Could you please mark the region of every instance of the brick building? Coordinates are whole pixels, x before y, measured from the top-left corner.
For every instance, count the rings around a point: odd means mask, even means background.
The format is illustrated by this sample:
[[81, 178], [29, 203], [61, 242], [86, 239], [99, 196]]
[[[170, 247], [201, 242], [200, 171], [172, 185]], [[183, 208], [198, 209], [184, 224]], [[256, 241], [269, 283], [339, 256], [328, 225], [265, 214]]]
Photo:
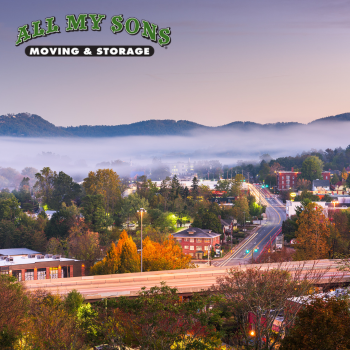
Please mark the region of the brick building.
[[46, 255], [24, 248], [16, 248], [12, 249], [0, 249], [0, 274], [7, 274], [15, 276], [20, 281], [50, 279], [65, 278], [83, 276], [85, 275], [85, 264], [81, 261], [73, 259], [63, 258], [59, 255], [46, 254]]
[[[277, 171], [276, 173], [277, 189], [280, 191], [292, 189], [295, 189], [297, 181], [297, 177], [302, 173], [295, 171], [292, 167], [291, 171]], [[322, 173], [322, 179], [325, 180], [330, 180], [330, 173], [329, 171], [325, 171], [323, 172]]]
[[209, 245], [215, 249], [218, 246], [220, 246], [220, 233], [215, 233], [210, 230], [191, 227], [187, 229], [174, 234], [173, 236], [179, 243], [182, 247], [183, 252], [190, 255], [195, 258], [200, 259], [204, 256], [202, 255], [207, 255]]

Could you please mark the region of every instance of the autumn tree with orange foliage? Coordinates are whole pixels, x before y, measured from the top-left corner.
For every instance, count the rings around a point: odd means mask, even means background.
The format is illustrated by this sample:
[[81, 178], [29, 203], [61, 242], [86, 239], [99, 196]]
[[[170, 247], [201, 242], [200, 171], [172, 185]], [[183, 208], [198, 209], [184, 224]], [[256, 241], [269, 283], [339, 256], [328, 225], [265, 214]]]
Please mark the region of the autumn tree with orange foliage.
[[131, 237], [128, 236], [127, 232], [123, 230], [118, 241], [117, 247], [113, 242], [107, 252], [107, 253], [105, 258], [101, 261], [96, 263], [91, 269], [91, 273], [100, 275], [105, 274], [111, 274], [131, 272], [140, 272], [140, 258], [137, 252], [137, 248]]
[[191, 256], [183, 253], [181, 248], [176, 241], [171, 235], [168, 239], [161, 243], [155, 242], [148, 237], [143, 241], [143, 263], [145, 271], [156, 271], [165, 270], [184, 269], [194, 267], [194, 266], [191, 262]]
[[330, 223], [323, 213], [323, 208], [314, 203], [309, 203], [304, 208], [302, 212], [301, 212], [297, 221], [298, 229], [296, 232], [297, 250], [294, 259], [297, 260], [311, 260], [324, 259], [329, 257], [330, 249], [329, 243], [330, 233]]

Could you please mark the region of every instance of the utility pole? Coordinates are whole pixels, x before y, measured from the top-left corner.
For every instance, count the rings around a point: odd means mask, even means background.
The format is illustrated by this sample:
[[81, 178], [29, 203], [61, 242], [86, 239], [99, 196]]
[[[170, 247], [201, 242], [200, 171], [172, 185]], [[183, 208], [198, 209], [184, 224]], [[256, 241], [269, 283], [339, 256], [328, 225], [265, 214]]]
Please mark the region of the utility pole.
[[141, 274], [143, 270], [143, 249], [142, 232], [142, 221], [143, 213], [144, 213], [147, 211], [143, 208], [139, 208], [141, 209], [136, 212], [139, 212], [141, 216]]
[[249, 176], [250, 172], [248, 172], [248, 185], [250, 183]]
[[211, 245], [209, 245], [208, 248], [208, 266], [211, 266], [209, 264], [210, 262], [209, 261], [210, 259], [209, 258], [211, 250]]

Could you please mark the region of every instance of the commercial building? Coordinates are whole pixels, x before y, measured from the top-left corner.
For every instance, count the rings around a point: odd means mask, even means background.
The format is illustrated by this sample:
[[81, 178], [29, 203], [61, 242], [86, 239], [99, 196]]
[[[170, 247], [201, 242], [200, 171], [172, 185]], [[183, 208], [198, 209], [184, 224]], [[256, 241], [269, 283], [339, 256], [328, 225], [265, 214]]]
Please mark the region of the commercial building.
[[191, 227], [187, 229], [174, 234], [173, 233], [173, 237], [178, 241], [181, 246], [184, 253], [189, 254], [193, 257], [199, 259], [203, 258], [203, 255], [207, 255], [210, 246], [212, 248], [217, 249], [217, 247], [220, 247], [220, 234], [213, 232], [210, 230]]
[[65, 278], [83, 276], [85, 275], [85, 265], [83, 261], [72, 259], [64, 258], [59, 255], [48, 254], [44, 255], [38, 252], [25, 248], [15, 248], [11, 249], [0, 249], [0, 274], [8, 274], [16, 277], [20, 281]]
[[[280, 191], [292, 189], [295, 189], [297, 182], [297, 178], [301, 173], [291, 168], [291, 171], [277, 171], [276, 173], [277, 189]], [[330, 180], [330, 172], [328, 171], [324, 171], [323, 173], [322, 171], [322, 176], [323, 180]]]
[[[326, 217], [332, 216], [335, 211], [338, 210], [347, 210], [350, 206], [350, 197], [334, 197], [334, 201], [332, 202], [317, 202], [315, 203], [323, 208], [323, 212]], [[286, 202], [286, 217], [287, 219], [292, 217], [292, 216], [296, 215], [296, 208], [299, 207], [303, 207], [302, 203], [288, 200]]]

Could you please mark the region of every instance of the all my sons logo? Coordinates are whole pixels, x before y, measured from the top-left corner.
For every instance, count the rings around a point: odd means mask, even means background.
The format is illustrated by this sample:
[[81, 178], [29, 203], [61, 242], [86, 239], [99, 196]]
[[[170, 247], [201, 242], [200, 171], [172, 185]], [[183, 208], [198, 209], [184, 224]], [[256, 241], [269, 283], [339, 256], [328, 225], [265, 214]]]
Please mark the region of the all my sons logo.
[[[149, 56], [153, 55], [154, 51], [153, 46], [83, 46], [28, 46], [25, 51], [28, 56], [55, 56], [59, 55], [92, 56], [115, 56], [130, 55]], [[117, 34], [124, 31], [131, 35], [136, 35], [140, 33], [142, 37], [160, 45], [161, 47], [165, 47], [171, 43], [171, 31], [170, 27], [164, 28], [159, 28], [159, 26], [146, 20], [139, 20], [133, 17], [124, 20], [123, 15], [116, 15], [111, 18], [110, 29], [113, 34]], [[45, 19], [46, 28], [43, 28], [43, 24], [41, 20], [31, 22], [31, 29], [28, 24], [19, 27], [16, 47], [35, 38], [44, 37], [61, 32], [60, 27], [55, 23], [56, 17], [49, 17]], [[107, 16], [103, 14], [81, 14], [77, 16], [71, 15], [66, 15], [66, 32], [83, 31], [87, 31], [90, 29], [93, 31], [101, 31], [101, 25]]]

